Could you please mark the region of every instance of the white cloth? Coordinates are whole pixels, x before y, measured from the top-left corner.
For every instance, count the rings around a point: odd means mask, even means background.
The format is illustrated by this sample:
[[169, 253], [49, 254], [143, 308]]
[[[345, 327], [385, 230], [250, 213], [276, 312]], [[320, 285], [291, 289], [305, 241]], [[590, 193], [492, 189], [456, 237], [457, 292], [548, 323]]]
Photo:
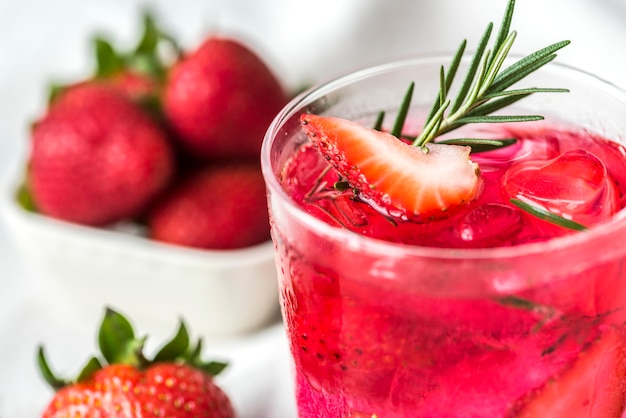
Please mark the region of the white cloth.
[[[140, 4], [148, 4], [155, 10], [160, 21], [190, 49], [210, 32], [245, 36], [290, 87], [319, 82], [359, 67], [426, 51], [453, 51], [464, 36], [472, 49], [488, 21], [499, 22], [505, 4], [504, 0], [262, 0], [154, 1], [104, 0], [0, 0], [0, 170], [22, 155], [27, 147], [29, 124], [44, 107], [47, 82], [73, 80], [89, 72], [88, 39], [95, 29], [110, 32], [123, 46], [135, 38], [138, 29]], [[0, 418], [32, 418], [38, 415], [51, 394], [37, 374], [34, 360], [37, 343], [45, 343], [52, 363], [58, 371], [69, 375], [74, 374], [95, 348], [95, 325], [72, 315], [70, 309], [46, 298], [38, 278], [28, 275], [0, 222]], [[560, 53], [559, 60], [585, 69], [622, 86], [626, 86], [626, 24], [626, 0], [525, 0], [518, 2], [513, 28], [520, 32], [513, 51], [527, 53], [561, 39], [572, 39], [572, 44]], [[228, 358], [232, 364], [220, 381], [232, 397], [241, 418], [287, 418], [294, 415], [286, 338], [279, 324], [255, 335], [216, 344], [207, 352]]]

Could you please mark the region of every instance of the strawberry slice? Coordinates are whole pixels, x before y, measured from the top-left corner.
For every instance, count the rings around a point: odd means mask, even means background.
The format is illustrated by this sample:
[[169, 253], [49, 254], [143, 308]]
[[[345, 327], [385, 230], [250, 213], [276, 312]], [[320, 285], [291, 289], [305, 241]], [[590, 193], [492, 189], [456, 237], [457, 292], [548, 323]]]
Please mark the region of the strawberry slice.
[[319, 151], [339, 172], [352, 187], [358, 190], [361, 196], [388, 211], [390, 215], [403, 216], [436, 216], [443, 212], [473, 200], [480, 191], [480, 174], [477, 164], [469, 159], [470, 147], [427, 143], [427, 153], [422, 148], [411, 146], [388, 133], [366, 128], [354, 122], [339, 118], [305, 114], [301, 118], [301, 125]]
[[626, 402], [626, 344], [623, 331], [615, 329], [609, 329], [603, 336], [586, 350], [572, 366], [559, 377], [549, 382], [540, 389], [523, 399], [514, 406], [511, 416], [518, 418], [551, 417], [568, 417], [572, 418], [583, 417], [621, 418]]

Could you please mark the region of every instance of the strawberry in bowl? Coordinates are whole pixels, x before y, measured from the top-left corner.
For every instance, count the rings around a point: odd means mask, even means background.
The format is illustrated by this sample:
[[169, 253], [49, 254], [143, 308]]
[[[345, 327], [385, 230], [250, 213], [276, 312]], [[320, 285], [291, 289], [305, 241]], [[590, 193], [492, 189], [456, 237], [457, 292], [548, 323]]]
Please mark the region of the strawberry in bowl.
[[287, 95], [279, 80], [255, 51], [240, 41], [219, 36], [212, 36], [203, 41], [201, 45], [177, 61], [170, 70], [163, 94], [163, 107], [166, 118], [174, 131], [183, 149], [192, 154], [205, 159], [236, 158], [258, 161], [264, 133], [274, 117], [287, 102]]
[[56, 218], [85, 225], [102, 226], [137, 216], [168, 186], [174, 172], [174, 157], [172, 147], [167, 137], [158, 125], [150, 116], [124, 96], [108, 86], [92, 83], [68, 89], [55, 100], [44, 117], [35, 123], [32, 134], [32, 144], [28, 167], [26, 187], [30, 192], [39, 213]]

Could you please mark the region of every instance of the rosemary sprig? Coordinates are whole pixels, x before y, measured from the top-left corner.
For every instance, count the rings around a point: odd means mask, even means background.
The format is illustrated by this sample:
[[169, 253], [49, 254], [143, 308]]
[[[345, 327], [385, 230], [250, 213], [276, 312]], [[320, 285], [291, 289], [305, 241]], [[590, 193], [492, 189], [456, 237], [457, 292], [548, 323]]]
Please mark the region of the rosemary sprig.
[[[413, 146], [420, 147], [427, 152], [425, 145], [433, 141], [438, 137], [467, 124], [478, 123], [502, 123], [536, 121], [544, 119], [542, 115], [494, 115], [492, 114], [535, 93], [562, 93], [570, 90], [559, 88], [546, 88], [532, 87], [517, 89], [508, 88], [556, 58], [556, 52], [568, 45], [571, 41], [566, 40], [552, 44], [520, 59], [506, 68], [502, 69], [518, 33], [510, 29], [515, 4], [515, 0], [509, 0], [496, 39], [490, 50], [486, 49], [493, 30], [493, 23], [488, 23], [469, 64], [468, 70], [454, 100], [448, 97], [468, 41], [463, 40], [454, 55], [447, 73], [443, 66], [440, 67], [440, 85], [438, 94], [419, 135], [412, 137], [401, 133], [408, 114], [413, 93], [414, 83], [410, 83], [399, 109], [390, 133], [399, 138], [411, 140]], [[538, 206], [527, 203], [518, 199], [511, 199], [510, 203], [530, 214], [545, 221], [570, 229], [579, 231], [587, 229], [585, 226], [567, 219]], [[472, 138], [456, 138], [437, 141], [437, 143], [470, 146], [472, 153], [488, 151], [511, 145], [517, 142], [515, 138], [494, 139]], [[379, 131], [382, 127], [385, 113], [380, 111], [373, 127]]]
[[[567, 89], [530, 87], [521, 89], [506, 89], [554, 59], [557, 51], [568, 45], [571, 41], [563, 41], [552, 44], [533, 53], [502, 69], [505, 61], [517, 35], [510, 27], [516, 0], [509, 0], [496, 39], [490, 50], [486, 48], [492, 34], [493, 24], [488, 25], [470, 62], [468, 70], [455, 98], [451, 100], [448, 96], [466, 47], [466, 40], [462, 41], [453, 58], [448, 71], [442, 66], [440, 70], [440, 88], [436, 99], [420, 133], [413, 141], [414, 146], [422, 147], [442, 135], [467, 124], [476, 123], [494, 123], [534, 121], [544, 119], [539, 115], [491, 115], [497, 111], [535, 93], [546, 93], [567, 92]], [[411, 82], [390, 133], [399, 137], [407, 115], [413, 88]], [[472, 139], [456, 139], [456, 144], [472, 145]], [[510, 141], [504, 141], [501, 146], [509, 145]]]

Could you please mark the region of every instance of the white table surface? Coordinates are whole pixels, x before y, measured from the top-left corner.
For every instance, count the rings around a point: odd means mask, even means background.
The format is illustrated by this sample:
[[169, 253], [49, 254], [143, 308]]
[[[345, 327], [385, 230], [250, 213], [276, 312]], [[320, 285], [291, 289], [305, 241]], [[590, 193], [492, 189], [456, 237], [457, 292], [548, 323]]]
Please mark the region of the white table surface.
[[[101, 29], [114, 33], [121, 43], [128, 42], [136, 35], [140, 3], [151, 5], [169, 29], [180, 37], [184, 46], [194, 46], [209, 30], [237, 31], [252, 39], [287, 85], [296, 86], [305, 82], [317, 82], [352, 69], [417, 52], [453, 50], [464, 36], [474, 43], [488, 21], [499, 21], [504, 5], [504, 0], [422, 0], [319, 0], [315, 2], [295, 0], [132, 1], [126, 0], [0, 0], [0, 171], [26, 152], [28, 125], [41, 111], [46, 96], [45, 87], [50, 80], [76, 79], [88, 72], [87, 37], [95, 30]], [[95, 348], [95, 325], [75, 316], [70, 308], [47, 298], [39, 278], [29, 273], [9, 239], [4, 225], [0, 221], [0, 418], [31, 418], [37, 416], [52, 394], [36, 373], [34, 357], [37, 343], [45, 342], [52, 363], [60, 373], [74, 374]], [[518, 3], [514, 27], [520, 32], [514, 51], [524, 53], [563, 39], [571, 39], [573, 44], [560, 54], [560, 61], [584, 68], [621, 86], [626, 86], [626, 0], [525, 0]], [[287, 418], [294, 415], [287, 345], [281, 323], [251, 335], [210, 345], [208, 354], [228, 359], [232, 365], [218, 381], [229, 392], [241, 418]]]

